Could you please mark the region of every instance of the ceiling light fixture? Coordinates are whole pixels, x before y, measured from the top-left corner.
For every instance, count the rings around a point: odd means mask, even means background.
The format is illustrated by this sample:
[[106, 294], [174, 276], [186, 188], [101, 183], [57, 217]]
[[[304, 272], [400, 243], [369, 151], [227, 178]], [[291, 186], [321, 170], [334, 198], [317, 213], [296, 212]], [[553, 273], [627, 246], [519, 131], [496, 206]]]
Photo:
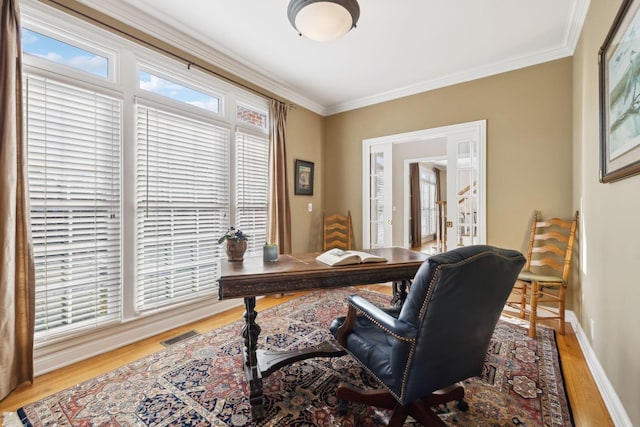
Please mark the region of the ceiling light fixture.
[[359, 18], [360, 10], [357, 0], [291, 0], [288, 7], [288, 18], [292, 25], [300, 34], [305, 36], [310, 39], [317, 41], [327, 41], [334, 40], [344, 35], [355, 27]]

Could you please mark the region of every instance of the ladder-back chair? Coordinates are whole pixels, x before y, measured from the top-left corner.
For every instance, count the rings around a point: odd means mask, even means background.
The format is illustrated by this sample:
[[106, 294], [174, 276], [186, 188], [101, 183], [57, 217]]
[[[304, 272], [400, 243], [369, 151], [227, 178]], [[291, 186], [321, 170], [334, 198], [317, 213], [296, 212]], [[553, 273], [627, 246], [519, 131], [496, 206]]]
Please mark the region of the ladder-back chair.
[[565, 334], [565, 300], [573, 253], [573, 249], [579, 214], [577, 210], [573, 218], [568, 220], [557, 218], [542, 220], [537, 210], [531, 224], [529, 243], [526, 255], [526, 264], [519, 275], [508, 303], [508, 307], [516, 309], [518, 317], [529, 321], [529, 336], [536, 337], [536, 324], [541, 321], [551, 319], [559, 320], [559, 334]]
[[347, 215], [336, 214], [328, 215], [323, 215], [323, 251], [336, 248], [347, 250], [354, 249], [352, 224], [350, 211], [348, 211]]

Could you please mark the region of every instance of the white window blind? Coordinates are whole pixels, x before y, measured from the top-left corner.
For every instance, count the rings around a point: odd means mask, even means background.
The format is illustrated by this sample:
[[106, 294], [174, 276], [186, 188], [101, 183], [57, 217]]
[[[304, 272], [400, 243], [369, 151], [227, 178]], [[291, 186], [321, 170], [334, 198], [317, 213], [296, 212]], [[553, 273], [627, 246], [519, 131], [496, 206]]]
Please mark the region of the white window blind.
[[255, 135], [237, 130], [236, 135], [236, 162], [237, 166], [236, 177], [236, 203], [235, 207], [236, 215], [235, 226], [249, 236], [247, 254], [261, 254], [263, 244], [267, 242], [268, 184], [268, 162], [269, 144], [268, 137]]
[[36, 339], [40, 342], [61, 334], [66, 334], [120, 319], [121, 311], [120, 172], [120, 139], [121, 101], [116, 98], [35, 75], [25, 74], [25, 108], [31, 214], [36, 273]]
[[227, 228], [229, 207], [229, 129], [212, 123], [138, 104], [136, 115], [136, 219], [137, 223], [136, 248], [136, 306], [139, 311], [150, 310], [217, 291], [217, 281], [222, 247], [216, 242]]

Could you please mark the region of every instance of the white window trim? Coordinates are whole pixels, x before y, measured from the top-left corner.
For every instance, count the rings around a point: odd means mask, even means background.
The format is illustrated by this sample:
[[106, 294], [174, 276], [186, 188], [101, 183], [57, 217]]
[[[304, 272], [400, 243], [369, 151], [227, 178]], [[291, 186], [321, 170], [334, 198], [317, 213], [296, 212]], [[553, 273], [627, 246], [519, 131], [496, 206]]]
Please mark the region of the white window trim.
[[[121, 131], [123, 144], [121, 148], [122, 162], [121, 183], [122, 209], [122, 259], [135, 259], [135, 200], [135, 181], [131, 175], [135, 170], [135, 129], [133, 112], [135, 97], [170, 107], [169, 99], [150, 99], [148, 91], [142, 94], [138, 88], [137, 61], [151, 59], [153, 64], [161, 68], [184, 70], [187, 66], [171, 58], [165, 57], [145, 47], [44, 4], [30, 0], [24, 0], [21, 7], [23, 25], [38, 32], [109, 58], [109, 79], [98, 77], [30, 55], [25, 55], [25, 69], [84, 87], [99, 87], [107, 93], [123, 98]], [[214, 295], [209, 299], [167, 307], [149, 314], [141, 315], [136, 313], [133, 306], [135, 302], [134, 295], [135, 266], [130, 263], [122, 263], [123, 319], [121, 323], [105, 327], [71, 338], [53, 339], [45, 343], [36, 344], [34, 352], [36, 376], [41, 374], [181, 325], [189, 323], [241, 304], [241, 300], [218, 301]], [[192, 67], [190, 75], [204, 75], [212, 83], [207, 92], [222, 93], [221, 107], [222, 115], [216, 118], [214, 112], [208, 112], [208, 118], [219, 125], [221, 121], [230, 128], [231, 141], [235, 141], [236, 128], [248, 132], [247, 123], [236, 123], [235, 100], [268, 112], [268, 101], [258, 96]], [[136, 70], [136, 76], [120, 74], [121, 69]], [[268, 130], [256, 126], [254, 131], [264, 136], [268, 134]], [[195, 115], [202, 116], [200, 111], [191, 111]], [[185, 74], [180, 74], [179, 80], [185, 80]], [[82, 39], [92, 40], [88, 46]]]
[[[107, 58], [108, 62], [108, 75], [106, 79], [76, 69], [62, 64], [53, 64], [61, 70], [61, 74], [66, 75], [70, 72], [82, 80], [92, 79], [99, 83], [104, 81], [113, 82], [119, 81], [117, 56], [119, 52], [115, 49], [110, 48], [104, 37], [87, 23], [76, 20], [78, 24], [73, 34], [63, 29], [68, 26], [68, 20], [61, 19], [58, 13], [47, 13], [46, 20], [38, 17], [43, 11], [38, 8], [34, 8], [29, 4], [22, 6], [22, 26], [47, 36]], [[37, 58], [40, 65], [46, 64], [46, 69], [51, 69], [51, 62], [44, 59]], [[82, 38], [94, 40], [94, 44], [87, 44]]]
[[[136, 76], [138, 76], [140, 71], [147, 72], [161, 78], [181, 84], [185, 87], [219, 99], [219, 106], [220, 110], [218, 113], [196, 107], [191, 107], [198, 111], [203, 111], [209, 114], [217, 116], [220, 120], [229, 121], [230, 119], [228, 111], [230, 103], [228, 101], [229, 93], [229, 89], [220, 84], [213, 83], [207, 87], [202, 82], [203, 79], [214, 80], [215, 78], [205, 73], [194, 68], [189, 68], [186, 66], [168, 58], [154, 59], [155, 65], [150, 64], [151, 59], [146, 55], [138, 54], [136, 65]], [[146, 97], [157, 98], [159, 103], [163, 103], [166, 100], [170, 104], [174, 103], [181, 106], [186, 104], [181, 102], [140, 88], [136, 84], [136, 94], [141, 97]], [[188, 69], [188, 74], [184, 74], [185, 69]]]

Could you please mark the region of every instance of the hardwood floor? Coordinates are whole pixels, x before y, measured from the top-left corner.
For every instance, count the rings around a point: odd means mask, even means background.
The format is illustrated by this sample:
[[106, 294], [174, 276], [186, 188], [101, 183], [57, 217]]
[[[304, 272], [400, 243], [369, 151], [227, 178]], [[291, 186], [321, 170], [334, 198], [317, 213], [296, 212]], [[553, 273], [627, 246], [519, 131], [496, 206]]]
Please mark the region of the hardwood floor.
[[[37, 377], [32, 385], [27, 384], [20, 387], [0, 403], [0, 412], [14, 411], [20, 407], [49, 395], [127, 364], [164, 348], [160, 342], [193, 329], [205, 333], [242, 318], [243, 307], [239, 307], [155, 336], [49, 373]], [[565, 335], [556, 334], [566, 386], [576, 427], [592, 427], [614, 426], [589, 370], [573, 330], [568, 324]], [[260, 311], [292, 299], [298, 295], [286, 295], [280, 298], [269, 296], [258, 301], [256, 309]], [[373, 285], [366, 288], [387, 293], [390, 287]]]

